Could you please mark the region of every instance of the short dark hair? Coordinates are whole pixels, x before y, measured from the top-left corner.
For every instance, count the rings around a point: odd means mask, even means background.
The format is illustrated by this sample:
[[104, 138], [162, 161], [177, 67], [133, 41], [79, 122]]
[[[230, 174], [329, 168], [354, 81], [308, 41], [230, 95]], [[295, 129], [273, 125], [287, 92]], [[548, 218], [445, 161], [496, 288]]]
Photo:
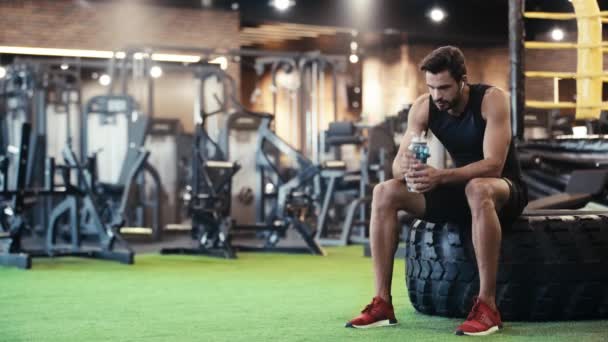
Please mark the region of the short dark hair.
[[457, 82], [461, 81], [463, 76], [467, 73], [464, 55], [459, 48], [452, 46], [444, 46], [434, 50], [425, 57], [420, 64], [420, 71], [427, 71], [436, 74], [448, 70], [450, 74]]

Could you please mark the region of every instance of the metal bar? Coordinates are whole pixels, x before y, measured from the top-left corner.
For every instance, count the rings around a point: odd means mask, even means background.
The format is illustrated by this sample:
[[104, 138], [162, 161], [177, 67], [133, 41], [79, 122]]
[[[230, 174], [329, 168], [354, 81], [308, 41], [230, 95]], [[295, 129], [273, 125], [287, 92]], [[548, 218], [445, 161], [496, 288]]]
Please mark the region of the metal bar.
[[598, 42], [586, 43], [580, 42], [576, 43], [568, 42], [551, 42], [529, 41], [525, 41], [525, 48], [532, 49], [585, 49], [604, 48], [608, 47], [608, 42]]
[[[16, 183], [16, 190], [22, 190], [26, 188], [26, 172], [30, 165], [27, 164], [32, 161], [28, 158], [29, 156], [31, 125], [28, 123], [24, 123], [22, 127], [21, 134], [21, 144], [18, 157], [18, 162], [16, 174], [17, 174]], [[18, 194], [13, 198], [13, 202], [12, 206], [16, 213], [20, 213], [23, 209], [24, 201], [24, 196]]]
[[559, 101], [559, 78], [555, 77], [553, 79], [553, 101], [554, 103], [558, 103]]
[[525, 12], [524, 15], [525, 18], [534, 19], [540, 19], [563, 20], [571, 20], [585, 18], [595, 18], [608, 16], [608, 11], [600, 11], [602, 12], [591, 14], [568, 13], [546, 12]]
[[523, 44], [524, 40], [524, 26], [522, 17], [524, 6], [524, 0], [513, 0], [509, 2], [509, 49], [511, 70], [510, 75], [511, 107], [511, 123], [512, 135], [520, 139], [523, 138], [524, 124], [525, 83], [523, 71], [525, 69]]
[[319, 164], [318, 137], [318, 124], [319, 114], [318, 87], [319, 71], [317, 62], [311, 65], [312, 78], [311, 87], [309, 95], [311, 99], [311, 134], [312, 140], [311, 151], [310, 155], [312, 160], [314, 164]]
[[586, 105], [580, 105], [576, 103], [572, 102], [561, 102], [555, 103], [551, 101], [541, 101], [527, 100], [525, 103], [527, 108], [551, 109], [569, 108], [586, 109], [598, 108], [603, 109], [608, 109], [608, 102], [597, 103], [593, 103]]
[[146, 60], [146, 65], [144, 70], [145, 76], [147, 83], [148, 89], [147, 96], [147, 100], [148, 104], [147, 113], [150, 118], [152, 118], [155, 116], [154, 109], [154, 90], [155, 92], [154, 84], [154, 82], [155, 84], [153, 76], [152, 78], [149, 71], [152, 67], [154, 65], [150, 60]]
[[591, 78], [600, 77], [598, 78], [608, 79], [608, 72], [594, 73], [579, 74], [575, 72], [564, 72], [542, 71], [527, 71], [524, 73], [526, 77], [539, 78], [553, 78], [568, 79]]
[[[601, 47], [608, 47], [608, 42], [602, 42], [602, 25], [598, 15], [600, 14], [599, 7], [596, 0], [577, 0], [572, 2], [577, 18], [578, 35], [577, 42], [577, 73], [582, 74], [603, 72], [603, 57]], [[598, 78], [587, 78], [583, 79], [577, 79], [577, 96], [576, 100], [577, 104], [576, 119], [600, 118], [601, 106], [595, 105], [602, 102], [602, 80]]]
[[318, 239], [323, 238], [328, 236], [327, 217], [329, 210], [330, 204], [333, 199], [335, 188], [336, 180], [339, 176], [333, 175], [329, 177], [329, 181], [323, 197], [323, 201], [318, 219], [317, 218], [316, 237]]

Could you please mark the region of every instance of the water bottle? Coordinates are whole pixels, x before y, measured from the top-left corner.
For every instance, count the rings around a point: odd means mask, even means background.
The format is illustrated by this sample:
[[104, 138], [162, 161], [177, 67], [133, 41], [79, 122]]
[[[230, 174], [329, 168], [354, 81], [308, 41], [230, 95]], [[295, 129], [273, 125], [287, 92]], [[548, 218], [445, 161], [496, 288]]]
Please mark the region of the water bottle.
[[[425, 164], [430, 156], [430, 153], [424, 133], [420, 133], [420, 135], [414, 135], [407, 149], [412, 152], [417, 160], [424, 164]], [[408, 183], [408, 190], [411, 192], [418, 192], [409, 185]]]

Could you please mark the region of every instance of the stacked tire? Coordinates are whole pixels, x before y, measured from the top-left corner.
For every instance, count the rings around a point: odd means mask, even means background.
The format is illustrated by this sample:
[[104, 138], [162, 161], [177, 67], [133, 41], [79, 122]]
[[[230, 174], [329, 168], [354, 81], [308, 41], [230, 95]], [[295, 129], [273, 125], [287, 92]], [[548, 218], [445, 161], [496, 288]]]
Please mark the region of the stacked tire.
[[[497, 281], [497, 304], [504, 320], [534, 321], [608, 318], [608, 213], [590, 214], [578, 211], [558, 214], [553, 213], [523, 216], [509, 228], [503, 230], [501, 252]], [[479, 290], [479, 279], [471, 235], [471, 227], [452, 224], [435, 224], [416, 220], [412, 225], [406, 228], [406, 283], [410, 299], [414, 307], [422, 313], [449, 317], [466, 317]]]

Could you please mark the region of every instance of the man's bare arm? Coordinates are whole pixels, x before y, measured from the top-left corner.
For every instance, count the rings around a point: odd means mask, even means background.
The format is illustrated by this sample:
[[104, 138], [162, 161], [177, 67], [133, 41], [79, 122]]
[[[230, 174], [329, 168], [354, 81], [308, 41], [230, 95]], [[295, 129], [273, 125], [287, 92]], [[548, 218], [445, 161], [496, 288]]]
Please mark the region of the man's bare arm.
[[483, 143], [483, 147], [484, 159], [459, 168], [450, 169], [446, 169], [442, 176], [441, 183], [457, 183], [466, 182], [474, 178], [485, 177], [500, 177], [503, 169], [511, 139], [510, 112], [508, 96], [505, 92], [497, 88], [491, 88], [487, 90], [482, 103], [482, 112], [486, 120], [486, 128]]
[[399, 149], [392, 164], [393, 178], [400, 180], [404, 180], [405, 173], [409, 165], [408, 156], [409, 154], [408, 147], [414, 135], [418, 135], [422, 132], [427, 130], [428, 124], [429, 95], [425, 94], [417, 98], [411, 108], [408, 115], [408, 122], [406, 131], [400, 143]]

